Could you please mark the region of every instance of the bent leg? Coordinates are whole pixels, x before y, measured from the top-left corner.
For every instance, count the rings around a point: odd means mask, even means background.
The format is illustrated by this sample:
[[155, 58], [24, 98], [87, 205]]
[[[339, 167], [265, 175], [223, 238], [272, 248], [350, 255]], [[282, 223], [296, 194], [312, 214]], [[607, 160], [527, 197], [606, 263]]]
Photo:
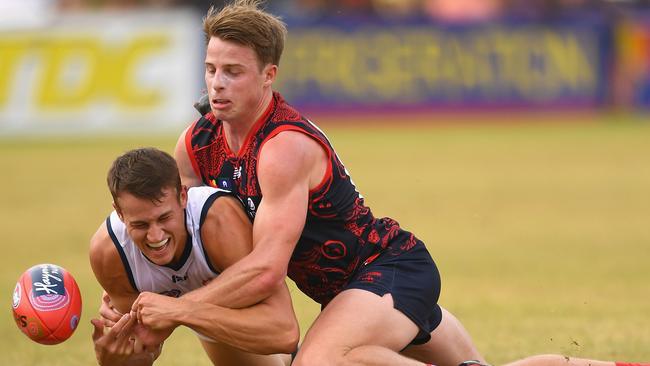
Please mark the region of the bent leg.
[[364, 290], [351, 289], [342, 292], [333, 299], [321, 313], [307, 333], [294, 361], [293, 366], [364, 365], [422, 365], [422, 363], [408, 358], [398, 353], [418, 334], [418, 327], [405, 315], [394, 308], [392, 296], [388, 294], [380, 296]]
[[282, 355], [278, 354], [274, 355], [263, 355], [255, 354], [243, 351], [223, 343], [200, 339], [202, 345], [208, 356], [214, 365], [223, 366], [239, 366], [243, 365], [250, 366], [288, 366], [290, 363], [290, 355]]
[[477, 360], [486, 363], [482, 356], [478, 351], [473, 343], [471, 338], [458, 319], [442, 307], [442, 320], [438, 327], [431, 332], [431, 338], [427, 343], [420, 345], [412, 345], [406, 348], [402, 353], [407, 356], [421, 361], [434, 364], [440, 366], [457, 366], [463, 362], [469, 360]]

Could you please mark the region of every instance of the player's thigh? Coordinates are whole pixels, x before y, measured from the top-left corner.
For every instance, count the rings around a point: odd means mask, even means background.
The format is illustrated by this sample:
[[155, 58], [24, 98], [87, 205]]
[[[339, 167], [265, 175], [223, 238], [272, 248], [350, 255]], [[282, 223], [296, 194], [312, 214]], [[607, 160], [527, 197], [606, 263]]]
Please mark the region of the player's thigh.
[[361, 346], [370, 345], [382, 346], [397, 351], [403, 349], [418, 334], [418, 328], [415, 323], [402, 313], [394, 308], [393, 300], [390, 294], [379, 296], [368, 291], [357, 289], [350, 289], [342, 292], [333, 299], [319, 315], [307, 333], [298, 353], [297, 361], [327, 359], [331, 360], [342, 356], [351, 349]]
[[424, 362], [431, 363], [441, 366], [451, 365], [455, 366], [465, 361], [474, 360], [485, 361], [475, 346], [470, 336], [458, 319], [442, 307], [442, 319], [437, 327], [430, 333], [431, 338], [427, 343], [420, 345], [411, 345], [401, 352], [404, 355]]
[[244, 365], [249, 366], [287, 366], [290, 362], [290, 355], [262, 355], [246, 352], [220, 342], [214, 342], [202, 339], [200, 339], [202, 345], [208, 356], [214, 365], [223, 366], [240, 366]]

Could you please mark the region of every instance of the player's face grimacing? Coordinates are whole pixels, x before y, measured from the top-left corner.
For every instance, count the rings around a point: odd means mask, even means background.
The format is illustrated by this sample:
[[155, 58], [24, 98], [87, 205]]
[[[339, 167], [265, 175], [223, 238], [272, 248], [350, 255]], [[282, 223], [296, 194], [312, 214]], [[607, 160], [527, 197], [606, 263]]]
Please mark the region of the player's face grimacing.
[[249, 121], [255, 117], [259, 110], [265, 107], [263, 99], [265, 88], [271, 86], [277, 67], [268, 63], [260, 71], [260, 65], [256, 53], [252, 48], [230, 41], [225, 41], [213, 36], [208, 43], [205, 61], [205, 80], [209, 98], [211, 110], [217, 119], [229, 122]]
[[181, 193], [180, 202], [177, 197], [175, 188], [164, 188], [162, 198], [159, 202], [148, 199], [139, 198], [129, 193], [121, 193], [118, 197], [116, 208], [121, 220], [125, 223], [128, 233], [145, 256], [154, 263], [158, 265], [167, 265], [180, 259], [187, 236], [184, 209], [186, 205], [187, 195], [185, 188]]

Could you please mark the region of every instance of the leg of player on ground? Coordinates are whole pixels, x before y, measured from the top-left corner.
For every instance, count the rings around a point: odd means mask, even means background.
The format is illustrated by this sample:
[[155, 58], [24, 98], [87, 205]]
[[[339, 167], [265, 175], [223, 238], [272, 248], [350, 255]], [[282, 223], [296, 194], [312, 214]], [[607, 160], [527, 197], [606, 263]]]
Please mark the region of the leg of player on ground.
[[602, 361], [563, 356], [564, 355], [536, 355], [512, 362], [504, 366], [650, 366], [648, 363], [639, 364], [635, 363], [622, 363], [610, 361]]
[[450, 365], [456, 366], [465, 361], [472, 360], [477, 360], [483, 363], [486, 363], [482, 356], [478, 351], [472, 341], [470, 336], [458, 319], [442, 307], [442, 320], [440, 324], [431, 334], [431, 340], [425, 344], [421, 345], [412, 345], [407, 348], [401, 353], [407, 356], [421, 361], [441, 366]]

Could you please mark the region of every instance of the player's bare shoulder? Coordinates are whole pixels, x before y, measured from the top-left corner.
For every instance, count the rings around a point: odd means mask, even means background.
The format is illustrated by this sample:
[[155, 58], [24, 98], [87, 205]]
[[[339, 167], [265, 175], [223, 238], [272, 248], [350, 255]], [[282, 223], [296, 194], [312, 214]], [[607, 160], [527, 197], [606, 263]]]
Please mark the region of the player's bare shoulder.
[[194, 170], [189, 153], [187, 149], [186, 140], [187, 134], [190, 133], [191, 126], [188, 126], [180, 135], [174, 150], [174, 157], [177, 163], [182, 183], [184, 185], [190, 187], [199, 186], [203, 183], [200, 178]]
[[113, 244], [105, 222], [103, 222], [91, 238], [89, 252], [90, 262], [93, 269], [102, 270], [106, 267], [108, 267], [113, 264], [115, 260], [120, 261], [119, 254]]
[[130, 285], [127, 274], [117, 249], [109, 233], [105, 222], [103, 222], [90, 240], [89, 257], [92, 270], [101, 286], [112, 295], [115, 294], [126, 294], [135, 293], [135, 291]]
[[276, 177], [280, 181], [284, 180], [288, 182], [305, 179], [309, 181], [309, 187], [312, 188], [320, 183], [326, 172], [329, 158], [327, 149], [315, 138], [305, 133], [297, 131], [283, 131], [267, 141], [262, 148], [259, 159], [258, 172], [261, 182], [268, 177], [277, 182]]

